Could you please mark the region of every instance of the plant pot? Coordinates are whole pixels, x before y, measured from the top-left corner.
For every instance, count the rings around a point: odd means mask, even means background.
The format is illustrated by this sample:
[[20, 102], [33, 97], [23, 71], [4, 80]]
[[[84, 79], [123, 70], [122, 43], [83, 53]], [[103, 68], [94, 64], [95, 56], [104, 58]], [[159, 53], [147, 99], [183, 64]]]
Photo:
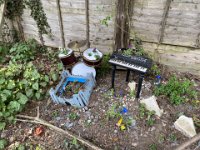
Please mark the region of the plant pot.
[[77, 59], [74, 54], [73, 50], [70, 50], [67, 55], [63, 54], [59, 54], [59, 58], [63, 64], [63, 65], [67, 67], [72, 65], [76, 63], [77, 61]]

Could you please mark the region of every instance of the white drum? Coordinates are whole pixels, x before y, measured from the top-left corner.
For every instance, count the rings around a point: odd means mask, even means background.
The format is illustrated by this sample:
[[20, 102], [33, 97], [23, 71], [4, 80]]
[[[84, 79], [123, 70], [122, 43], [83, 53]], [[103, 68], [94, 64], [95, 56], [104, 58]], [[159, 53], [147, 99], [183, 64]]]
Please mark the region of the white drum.
[[72, 75], [76, 75], [86, 77], [88, 73], [92, 73], [95, 78], [96, 74], [96, 70], [92, 67], [87, 66], [86, 64], [82, 62], [78, 62], [78, 63], [74, 65], [71, 72], [72, 72]]

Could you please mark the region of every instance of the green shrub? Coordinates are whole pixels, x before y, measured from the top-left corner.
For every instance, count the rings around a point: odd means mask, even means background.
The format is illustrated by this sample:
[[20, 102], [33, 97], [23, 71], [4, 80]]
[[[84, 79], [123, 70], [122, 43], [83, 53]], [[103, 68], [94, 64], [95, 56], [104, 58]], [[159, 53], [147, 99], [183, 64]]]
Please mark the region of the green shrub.
[[10, 49], [10, 53], [11, 61], [15, 61], [26, 62], [33, 60], [34, 60], [36, 52], [37, 52], [37, 49], [39, 49], [37, 42], [34, 40], [29, 40], [25, 42], [21, 42], [14, 44], [12, 48]]
[[108, 72], [109, 74], [109, 72], [111, 68], [111, 66], [109, 62], [108, 62], [110, 58], [110, 57], [109, 53], [108, 55], [104, 55], [100, 66], [97, 71], [97, 75], [100, 76], [105, 76]]
[[197, 92], [193, 90], [192, 89], [193, 84], [188, 79], [182, 80], [184, 81], [180, 81], [174, 76], [172, 76], [167, 83], [168, 84], [162, 84], [161, 86], [157, 87], [154, 89], [154, 93], [156, 96], [160, 95], [164, 95], [168, 97], [169, 97], [171, 103], [177, 105], [181, 104], [181, 103], [185, 102], [186, 99], [190, 99], [197, 98]]
[[2, 43], [0, 43], [0, 63], [5, 63], [6, 59], [7, 61], [6, 54], [8, 54], [10, 48], [10, 44]]

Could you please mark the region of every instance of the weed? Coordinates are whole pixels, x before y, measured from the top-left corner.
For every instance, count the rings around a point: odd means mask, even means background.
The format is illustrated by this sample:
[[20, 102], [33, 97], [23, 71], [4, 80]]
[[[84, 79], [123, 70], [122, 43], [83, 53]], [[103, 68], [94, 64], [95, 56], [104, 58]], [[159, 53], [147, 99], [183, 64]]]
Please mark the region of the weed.
[[182, 80], [184, 81], [180, 81], [174, 76], [172, 77], [171, 77], [166, 85], [162, 85], [158, 87], [155, 87], [154, 92], [154, 93], [156, 96], [160, 95], [164, 95], [168, 97], [169, 97], [171, 103], [177, 105], [181, 104], [181, 103], [185, 102], [186, 99], [192, 99], [197, 98], [197, 92], [193, 90], [192, 89], [193, 84], [188, 79]]
[[154, 64], [153, 64], [150, 70], [150, 73], [154, 76], [162, 74], [161, 73], [159, 68], [158, 65]]
[[155, 118], [153, 118], [153, 117], [155, 113], [154, 111], [149, 111], [145, 108], [145, 104], [140, 104], [139, 107], [139, 118], [141, 119], [146, 118], [146, 122], [148, 126], [153, 126], [155, 123]]
[[110, 119], [122, 117], [121, 116], [120, 112], [117, 111], [117, 104], [113, 104], [106, 113], [106, 118], [109, 120]]
[[131, 98], [135, 97], [135, 91], [133, 90], [131, 90], [129, 95], [131, 96], [129, 97], [133, 97]]
[[177, 138], [175, 134], [170, 134], [169, 136], [169, 140], [172, 142], [174, 142], [178, 139]]
[[160, 134], [158, 139], [159, 143], [163, 143], [165, 139], [165, 136], [162, 134]]
[[132, 56], [133, 54], [133, 49], [129, 48], [125, 50], [124, 50], [122, 54], [126, 56]]
[[149, 150], [157, 150], [157, 145], [154, 143], [149, 145]]
[[114, 96], [114, 89], [111, 89], [109, 90], [103, 94], [103, 96], [105, 99], [110, 98], [113, 96]]
[[64, 140], [64, 148], [67, 150], [85, 150], [85, 147], [80, 145], [77, 140], [78, 139], [74, 138], [70, 141], [66, 140]]
[[69, 119], [71, 120], [75, 120], [79, 118], [79, 114], [78, 116], [77, 114], [73, 112], [69, 114]]
[[108, 62], [110, 58], [110, 54], [106, 55], [104, 55], [102, 60], [101, 64], [97, 70], [97, 75], [102, 77], [103, 76], [104, 76], [108, 73], [110, 72], [110, 68], [111, 66], [109, 62]]
[[90, 127], [92, 124], [91, 120], [85, 120], [84, 124], [86, 127]]
[[70, 50], [67, 50], [69, 49], [59, 47], [60, 54], [68, 55], [68, 54]]
[[100, 21], [101, 24], [107, 26], [108, 28], [108, 23], [111, 19], [111, 16], [105, 16], [107, 17], [101, 20]]
[[52, 115], [54, 118], [58, 116], [59, 113], [58, 110], [56, 110], [52, 112]]

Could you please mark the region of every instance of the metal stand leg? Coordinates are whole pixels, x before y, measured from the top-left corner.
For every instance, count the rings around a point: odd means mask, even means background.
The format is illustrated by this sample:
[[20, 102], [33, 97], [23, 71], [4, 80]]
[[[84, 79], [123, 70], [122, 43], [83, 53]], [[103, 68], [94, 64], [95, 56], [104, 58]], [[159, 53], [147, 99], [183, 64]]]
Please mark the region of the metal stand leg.
[[116, 65], [113, 65], [112, 70], [112, 88], [114, 88], [114, 84], [115, 76]]
[[136, 98], [139, 98], [140, 97], [141, 87], [142, 89], [142, 84], [144, 76], [144, 74], [140, 74], [139, 77], [139, 79], [137, 91]]
[[130, 71], [131, 70], [127, 69], [126, 82], [130, 81], [129, 80]]

